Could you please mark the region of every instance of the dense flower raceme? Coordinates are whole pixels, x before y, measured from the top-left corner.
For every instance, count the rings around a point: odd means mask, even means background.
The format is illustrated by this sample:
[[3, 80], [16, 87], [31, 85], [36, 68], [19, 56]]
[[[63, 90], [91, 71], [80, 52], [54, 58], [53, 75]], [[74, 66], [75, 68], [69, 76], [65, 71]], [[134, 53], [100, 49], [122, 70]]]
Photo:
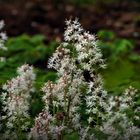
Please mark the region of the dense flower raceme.
[[[5, 33], [4, 32], [0, 32], [0, 50], [7, 50], [7, 49], [4, 45], [4, 44], [7, 39], [7, 37]], [[0, 21], [0, 31], [3, 29], [4, 25], [4, 21]], [[0, 56], [0, 61], [4, 61], [5, 59], [5, 58]]]
[[[31, 133], [34, 139], [39, 139], [41, 138], [45, 140], [52, 139], [60, 140], [65, 133], [78, 132], [80, 140], [95, 140], [102, 139], [97, 131], [103, 133], [106, 139], [113, 140], [117, 140], [140, 139], [139, 135], [140, 129], [136, 127], [133, 123], [132, 118], [128, 118], [125, 111], [130, 108], [134, 108], [135, 104], [133, 100], [136, 91], [131, 87], [125, 91], [125, 93], [121, 96], [109, 96], [103, 87], [103, 81], [101, 77], [98, 73], [98, 70], [105, 67], [104, 61], [102, 58], [102, 54], [100, 50], [97, 45], [96, 37], [83, 30], [77, 19], [73, 21], [66, 21], [67, 28], [64, 34], [64, 42], [57, 49], [51, 58], [50, 58], [48, 66], [56, 70], [58, 75], [58, 80], [54, 83], [50, 81], [47, 82], [42, 89], [44, 93], [43, 100], [45, 104], [44, 110], [36, 117], [34, 126], [32, 129]], [[121, 131], [114, 125], [117, 124], [121, 127], [123, 131]], [[134, 119], [139, 119], [139, 115], [134, 115]], [[135, 107], [134, 113], [140, 109]], [[83, 118], [81, 117], [86, 116]]]
[[[42, 100], [44, 101], [44, 108], [35, 119], [35, 123], [28, 138], [39, 140], [62, 140], [64, 136], [67, 140], [67, 135], [75, 133], [78, 134], [79, 140], [128, 140], [140, 140], [140, 130], [134, 121], [140, 121], [139, 113], [140, 109], [134, 100], [137, 98], [136, 90], [130, 86], [121, 96], [114, 96], [107, 93], [103, 86], [103, 80], [99, 73], [100, 68], [105, 68], [104, 60], [102, 58], [102, 54], [97, 45], [97, 42], [95, 36], [83, 30], [77, 19], [73, 21], [66, 21], [67, 28], [64, 34], [64, 41], [57, 49], [49, 61], [48, 67], [56, 70], [59, 78], [54, 82], [49, 81], [41, 88], [44, 93]], [[18, 76], [7, 82], [3, 87], [4, 93], [2, 93], [3, 111], [2, 121], [6, 120], [5, 123], [8, 131], [5, 132], [3, 139], [9, 136], [14, 139], [21, 139], [23, 133], [27, 135], [27, 128], [29, 131], [30, 117], [28, 113], [29, 107], [30, 93], [34, 91], [33, 84], [35, 79], [35, 75], [31, 66], [27, 65], [24, 65], [17, 69]], [[134, 114], [128, 116], [128, 111], [130, 111]], [[3, 44], [5, 39], [1, 36]], [[2, 22], [0, 25], [1, 29], [3, 25]]]
[[[3, 107], [3, 111], [5, 112], [5, 116], [2, 116], [2, 121], [6, 120], [6, 126], [8, 131], [6, 133], [5, 131], [4, 137], [9, 137], [9, 136], [14, 139], [15, 136], [15, 138], [17, 137], [21, 137], [20, 134], [23, 131], [27, 130], [29, 125], [30, 125], [30, 117], [28, 113], [29, 109], [29, 107], [30, 93], [34, 91], [33, 84], [35, 79], [35, 75], [33, 71], [33, 67], [26, 64], [17, 69], [18, 76], [17, 77], [12, 79], [6, 83], [3, 87], [3, 90], [6, 91], [2, 93]], [[18, 139], [20, 138], [16, 138]]]
[[[122, 96], [113, 96], [109, 98], [109, 107], [107, 108], [108, 112], [106, 116], [106, 120], [100, 128], [102, 131], [108, 135], [109, 135], [108, 139], [111, 140], [113, 139], [118, 140], [139, 140], [140, 138], [140, 129], [133, 124], [135, 123], [131, 120], [140, 121], [140, 115], [137, 114], [140, 114], [140, 108], [138, 107], [136, 107], [136, 102], [134, 102], [134, 98], [137, 97], [137, 90], [130, 86], [128, 89], [126, 89]], [[134, 116], [129, 117], [126, 115], [126, 111], [132, 109], [133, 109]], [[118, 129], [117, 130], [117, 125], [120, 128]]]

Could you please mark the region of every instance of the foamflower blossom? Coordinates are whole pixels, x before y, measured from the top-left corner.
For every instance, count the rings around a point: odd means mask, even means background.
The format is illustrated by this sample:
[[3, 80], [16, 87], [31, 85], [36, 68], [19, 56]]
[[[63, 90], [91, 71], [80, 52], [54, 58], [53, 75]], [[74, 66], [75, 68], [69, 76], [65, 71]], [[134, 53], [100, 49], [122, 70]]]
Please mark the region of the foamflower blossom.
[[42, 139], [46, 140], [47, 138], [47, 140], [52, 139], [59, 139], [60, 136], [61, 138], [61, 133], [64, 128], [63, 126], [58, 126], [52, 123], [55, 121], [56, 121], [57, 117], [55, 117], [55, 118], [51, 116], [48, 112], [44, 111], [42, 111], [36, 119], [35, 117], [35, 126], [32, 128], [31, 133], [32, 131], [31, 135], [33, 138], [39, 140], [37, 139]]
[[[77, 19], [73, 21], [71, 20], [65, 22], [67, 27], [64, 34], [64, 41], [56, 50], [53, 55], [49, 60], [48, 67], [56, 70], [58, 75], [58, 79], [57, 79], [56, 83], [49, 81], [46, 83], [42, 89], [44, 93], [43, 100], [45, 104], [45, 110], [49, 116], [53, 117], [51, 124], [56, 125], [55, 127], [63, 127], [62, 131], [56, 133], [56, 134], [52, 133], [51, 135], [56, 136], [56, 135], [60, 137], [63, 133], [68, 133], [76, 131], [79, 133], [79, 137], [83, 138], [82, 133], [80, 132], [88, 132], [87, 128], [84, 129], [81, 122], [82, 114], [80, 113], [81, 107], [86, 105], [84, 113], [90, 115], [88, 120], [93, 119], [92, 115], [97, 113], [95, 110], [96, 103], [95, 102], [96, 99], [99, 99], [99, 103], [101, 107], [106, 107], [103, 101], [106, 96], [106, 91], [103, 90], [102, 84], [102, 80], [99, 74], [94, 74], [98, 69], [106, 67], [103, 58], [102, 60], [102, 55], [100, 50], [97, 46], [96, 40], [95, 36], [90, 34], [90, 33], [85, 31], [80, 24]], [[50, 130], [43, 131], [43, 136], [45, 131], [46, 139], [47, 140], [49, 136]], [[36, 118], [35, 125], [32, 130], [38, 130], [36, 125], [37, 121], [40, 117], [40, 115]], [[41, 135], [36, 131], [36, 137]], [[102, 114], [100, 111], [100, 117]], [[42, 114], [45, 111], [43, 110]], [[43, 124], [43, 120], [41, 120]], [[87, 134], [85, 133], [85, 137]], [[85, 104], [82, 103], [85, 102]], [[57, 124], [56, 122], [57, 119]]]
[[[7, 50], [7, 49], [4, 44], [5, 44], [6, 40], [7, 42], [7, 37], [6, 33], [1, 31], [3, 29], [4, 25], [4, 21], [2, 21], [4, 20], [0, 21], [0, 50], [5, 50], [3, 51]], [[5, 61], [5, 57], [0, 56], [0, 60], [1, 62]]]
[[[104, 69], [106, 66], [104, 59], [102, 57], [102, 52], [98, 46], [98, 42], [95, 35], [91, 34], [83, 29], [80, 23], [76, 20], [66, 20], [66, 28], [64, 34], [64, 40], [56, 50], [48, 61], [48, 68], [54, 69], [57, 73], [57, 80], [54, 82], [48, 80], [42, 87], [43, 96], [41, 95], [44, 107], [40, 113], [35, 117], [33, 126], [32, 123], [32, 119], [29, 114], [31, 97], [32, 92], [35, 92], [34, 84], [36, 77], [33, 67], [25, 64], [18, 68], [17, 69], [17, 76], [6, 82], [3, 86], [1, 96], [2, 108], [0, 122], [0, 128], [2, 133], [0, 138], [4, 140], [10, 139], [13, 140], [27, 139], [36, 140], [60, 140], [67, 139], [67, 136], [75, 134], [78, 140], [140, 140], [140, 129], [138, 123], [140, 120], [140, 107], [137, 102], [138, 96], [138, 90], [137, 90], [131, 86], [124, 91], [121, 95], [113, 95], [108, 93], [105, 89], [103, 80], [100, 74], [100, 69]], [[6, 50], [4, 44], [7, 39], [6, 33], [2, 32], [0, 34], [0, 49]], [[0, 21], [0, 32], [4, 26], [4, 22]], [[6, 58], [1, 57], [0, 59], [3, 60]]]
[[28, 65], [29, 64], [25, 64], [17, 69], [18, 76], [14, 78], [9, 81], [4, 85], [3, 86], [3, 90], [6, 92], [3, 92], [1, 96], [3, 103], [3, 111], [5, 115], [2, 116], [2, 121], [6, 121], [7, 132], [5, 132], [4, 137], [11, 137], [17, 139], [20, 137], [21, 137], [22, 131], [27, 131], [28, 128], [30, 124], [30, 116], [28, 112], [29, 110], [29, 102], [31, 97], [30, 93], [34, 91], [33, 84], [35, 79], [35, 75], [33, 69], [33, 67]]
[[[103, 79], [99, 72], [101, 69], [106, 67], [104, 60], [103, 60], [101, 51], [97, 44], [98, 44], [95, 36], [84, 30], [76, 18], [75, 20], [66, 20], [66, 29], [64, 33], [64, 40], [56, 50], [53, 55], [48, 62], [48, 67], [56, 70], [58, 75], [56, 82], [47, 81], [42, 88], [43, 93], [44, 108], [40, 114], [36, 117], [35, 122], [30, 134], [31, 138], [38, 140], [42, 139], [45, 140], [53, 139], [56, 140], [62, 140], [64, 136], [74, 133], [78, 134], [79, 140], [99, 140], [103, 139], [112, 140], [136, 140], [140, 138], [139, 133], [139, 128], [134, 123], [135, 119], [139, 120], [137, 113], [139, 109], [136, 105], [135, 101], [136, 91], [135, 89], [131, 87], [125, 90], [122, 96], [117, 96], [109, 95], [104, 88]], [[129, 117], [126, 113], [127, 109], [131, 109], [135, 114], [133, 117]], [[103, 136], [101, 134], [102, 132]]]
[[[106, 117], [106, 120], [101, 127], [101, 129], [105, 134], [109, 135], [109, 140], [138, 140], [140, 137], [140, 130], [138, 126], [135, 126], [133, 120], [137, 119], [138, 120], [140, 121], [140, 116], [136, 115], [139, 114], [140, 112], [138, 113], [138, 107], [136, 107], [136, 103], [134, 100], [134, 99], [137, 95], [137, 90], [131, 86], [129, 88], [125, 90], [122, 96], [114, 96], [110, 97], [108, 101], [109, 101], [108, 113]], [[133, 113], [137, 112], [137, 114], [132, 115], [134, 116], [128, 117], [128, 116], [126, 112], [128, 110], [133, 111]], [[117, 125], [119, 128], [121, 129], [117, 129]], [[133, 110], [130, 110], [131, 109]]]

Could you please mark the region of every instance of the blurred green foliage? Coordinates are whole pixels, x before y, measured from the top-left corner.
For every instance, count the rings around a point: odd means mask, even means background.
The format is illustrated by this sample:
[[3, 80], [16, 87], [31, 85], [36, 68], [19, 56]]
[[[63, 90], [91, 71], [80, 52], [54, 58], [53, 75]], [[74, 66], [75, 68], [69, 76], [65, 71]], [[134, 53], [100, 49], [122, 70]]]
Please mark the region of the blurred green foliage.
[[7, 60], [5, 61], [7, 62], [1, 62], [0, 65], [0, 74], [1, 76], [0, 81], [0, 85], [4, 83], [7, 80], [15, 76], [17, 67], [18, 67], [24, 64], [25, 63], [27, 63], [36, 67], [37, 77], [37, 81], [36, 86], [39, 87], [45, 81], [50, 78], [52, 81], [56, 76], [54, 72], [52, 72], [48, 73], [47, 70], [43, 69], [42, 70], [42, 65], [44, 65], [44, 67], [47, 67], [47, 60], [51, 55], [54, 51], [58, 44], [55, 42], [53, 42], [49, 44], [46, 46], [44, 43], [44, 41], [45, 37], [41, 35], [36, 35], [32, 37], [31, 37], [27, 35], [21, 35], [21, 36], [10, 38], [8, 40], [6, 44], [6, 46], [8, 49], [8, 51], [7, 52], [3, 52], [1, 51], [0, 53], [4, 53], [5, 56]]
[[140, 89], [140, 78], [139, 74], [140, 68], [140, 55], [138, 54], [134, 51], [134, 47], [135, 45], [133, 41], [121, 38], [117, 38], [115, 34], [113, 32], [106, 30], [102, 30], [98, 32], [98, 37], [100, 41], [98, 42], [101, 49], [103, 53], [104, 58], [106, 59], [107, 67], [106, 69], [102, 71], [103, 76], [105, 81], [105, 85], [108, 91], [115, 93], [119, 93], [121, 92], [130, 85], [134, 86], [135, 88]]

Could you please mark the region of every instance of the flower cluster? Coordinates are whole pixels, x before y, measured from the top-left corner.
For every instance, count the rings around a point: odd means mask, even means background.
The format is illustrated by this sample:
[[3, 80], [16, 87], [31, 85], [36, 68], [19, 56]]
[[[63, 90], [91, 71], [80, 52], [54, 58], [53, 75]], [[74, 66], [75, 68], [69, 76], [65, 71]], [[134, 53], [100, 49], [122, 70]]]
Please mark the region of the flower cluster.
[[6, 126], [8, 130], [5, 134], [5, 137], [13, 135], [13, 137], [21, 137], [19, 136], [21, 132], [27, 130], [30, 123], [30, 117], [28, 113], [29, 107], [29, 101], [31, 97], [29, 93], [34, 91], [33, 84], [33, 83], [35, 79], [35, 75], [33, 71], [33, 67], [30, 66], [26, 64], [17, 69], [18, 76], [17, 77], [12, 79], [6, 83], [3, 87], [3, 90], [6, 91], [2, 93], [3, 107], [3, 112], [5, 112], [5, 116], [2, 116], [3, 121], [6, 120]]
[[[64, 128], [63, 126], [59, 126], [54, 124], [53, 122], [56, 121], [58, 121], [58, 117], [57, 119], [58, 116], [55, 116], [55, 118], [53, 117], [45, 111], [42, 111], [39, 115], [35, 120], [35, 126], [32, 128], [31, 133], [32, 131], [31, 135], [33, 138], [38, 140], [39, 139], [59, 139], [61, 137], [61, 133]], [[62, 115], [60, 114], [59, 114], [60, 116]]]
[[[113, 96], [108, 99], [109, 103], [108, 102], [109, 106], [108, 109], [107, 107], [108, 113], [106, 117], [106, 122], [103, 123], [103, 126], [101, 126], [101, 130], [106, 134], [109, 135], [109, 139], [112, 140], [116, 139], [119, 140], [126, 140], [131, 139], [138, 140], [140, 137], [140, 129], [136, 126], [134, 124], [133, 120], [135, 120], [140, 121], [140, 116], [137, 115], [138, 111], [139, 111], [140, 114], [139, 107], [136, 106], [135, 98], [137, 95], [137, 90], [130, 86], [129, 88], [125, 90], [124, 94], [121, 96]], [[128, 110], [134, 113], [133, 116], [129, 117], [128, 116], [126, 112]], [[116, 125], [117, 127], [118, 125], [120, 129], [117, 129]]]
[[127, 116], [126, 110], [130, 108], [133, 110], [135, 108], [134, 112], [138, 112], [139, 108], [135, 107], [134, 97], [136, 91], [131, 87], [125, 91], [125, 93], [121, 96], [112, 96], [107, 94], [106, 90], [104, 90], [102, 78], [99, 73], [100, 68], [105, 68], [105, 64], [102, 58], [102, 54], [97, 44], [95, 36], [83, 30], [77, 19], [73, 21], [71, 20], [66, 21], [67, 28], [64, 34], [64, 42], [58, 47], [53, 55], [49, 60], [48, 67], [56, 70], [58, 75], [56, 83], [49, 81], [45, 84], [42, 90], [44, 93], [43, 100], [45, 104], [45, 108], [44, 109], [35, 120], [35, 124], [32, 131], [34, 138], [38, 139], [42, 136], [44, 140], [53, 139], [60, 140], [63, 135], [73, 132], [78, 132], [80, 140], [97, 140], [101, 139], [99, 134], [102, 133], [106, 136], [106, 139], [115, 140], [138, 139], [140, 138], [139, 133], [140, 129], [136, 126], [134, 124], [132, 120], [135, 119], [139, 119], [139, 115], [134, 115], [134, 118]]
[[[81, 106], [85, 106], [85, 110], [89, 116], [89, 122], [93, 121], [92, 115], [98, 113], [94, 111], [96, 104], [96, 99], [91, 96], [96, 96], [99, 100], [100, 106], [104, 106], [103, 101], [107, 93], [102, 89], [102, 80], [100, 76], [96, 74], [98, 69], [105, 67], [100, 50], [97, 46], [96, 39], [95, 41], [95, 36], [90, 34], [83, 30], [77, 19], [74, 21], [66, 21], [67, 28], [64, 34], [64, 38], [65, 42], [60, 45], [55, 52], [51, 58], [50, 58], [48, 66], [57, 70], [58, 78], [55, 84], [49, 81], [44, 85], [42, 90], [46, 94], [42, 97], [45, 103], [45, 111], [52, 116], [53, 124], [55, 124], [55, 117], [60, 115], [61, 116], [56, 126], [63, 127], [64, 132], [78, 131], [78, 132], [82, 140], [84, 130], [81, 122], [82, 115], [80, 114]], [[49, 130], [46, 130], [46, 135], [47, 135]], [[86, 107], [84, 104], [85, 101]], [[102, 113], [100, 112], [99, 116]]]
[[[56, 50], [53, 55], [49, 60], [48, 67], [57, 70], [57, 82], [47, 81], [42, 88], [43, 93], [42, 99], [44, 103], [44, 109], [36, 117], [34, 121], [34, 125], [32, 128], [28, 138], [38, 140], [62, 140], [64, 136], [66, 136], [72, 133], [76, 133], [80, 140], [100, 140], [104, 139], [109, 140], [140, 140], [140, 129], [134, 121], [140, 121], [140, 107], [136, 104], [137, 94], [137, 90], [130, 86], [121, 96], [117, 96], [109, 95], [104, 88], [102, 77], [99, 73], [100, 69], [105, 68], [106, 66], [102, 58], [102, 54], [97, 44], [96, 37], [83, 29], [77, 19], [73, 21], [71, 20], [66, 21], [67, 28], [64, 34], [64, 41]], [[35, 80], [35, 75], [32, 66], [26, 64], [17, 69], [18, 76], [10, 80], [3, 86], [2, 101], [3, 105], [2, 120], [8, 131], [5, 131], [3, 139], [10, 139], [9, 137], [16, 139], [24, 139], [23, 135], [27, 135], [30, 125], [31, 120], [29, 113], [29, 104], [31, 97], [30, 93], [35, 91], [34, 90], [33, 84]], [[0, 36], [0, 47], [3, 48], [3, 45], [6, 39], [6, 37], [3, 32]], [[0, 30], [3, 26], [3, 22], [0, 22]]]
[[[7, 49], [4, 45], [4, 44], [7, 39], [7, 37], [5, 33], [4, 32], [0, 32], [0, 50], [7, 50]], [[0, 31], [3, 29], [4, 25], [4, 21], [0, 21]], [[5, 58], [4, 57], [0, 57], [0, 61], [5, 61]]]

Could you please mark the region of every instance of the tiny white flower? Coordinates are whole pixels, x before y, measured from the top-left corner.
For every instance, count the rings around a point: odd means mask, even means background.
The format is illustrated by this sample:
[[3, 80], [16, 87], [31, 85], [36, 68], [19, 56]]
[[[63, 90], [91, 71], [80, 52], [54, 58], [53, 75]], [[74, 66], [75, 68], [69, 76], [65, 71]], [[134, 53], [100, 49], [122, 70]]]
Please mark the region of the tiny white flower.
[[[26, 64], [26, 65], [21, 66], [17, 71], [19, 75], [16, 77], [12, 79], [5, 84], [3, 85], [3, 89], [6, 92], [2, 93], [3, 105], [3, 110], [6, 114], [6, 116], [2, 116], [2, 119], [7, 120], [6, 125], [8, 129], [8, 131], [16, 134], [17, 128], [23, 130], [27, 130], [30, 124], [29, 119], [30, 117], [28, 113], [29, 109], [29, 101], [31, 97], [30, 92], [32, 92], [34, 80], [35, 80], [35, 75], [33, 71], [33, 68]], [[9, 137], [11, 136], [10, 134]]]
[[4, 20], [0, 21], [0, 31], [4, 26], [4, 21], [2, 21]]

